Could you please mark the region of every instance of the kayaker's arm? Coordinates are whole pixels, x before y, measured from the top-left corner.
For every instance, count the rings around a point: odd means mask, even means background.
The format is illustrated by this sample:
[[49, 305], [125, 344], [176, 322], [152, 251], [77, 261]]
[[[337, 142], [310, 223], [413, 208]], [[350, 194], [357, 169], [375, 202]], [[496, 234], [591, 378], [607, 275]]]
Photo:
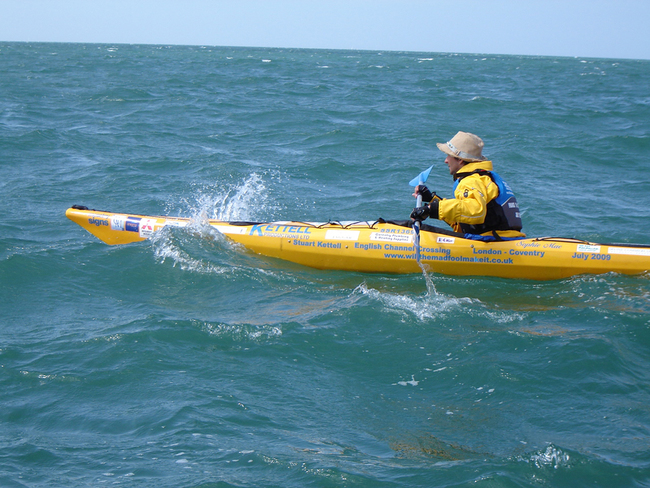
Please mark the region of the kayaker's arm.
[[454, 223], [463, 223], [473, 225], [482, 224], [485, 220], [487, 212], [487, 202], [492, 200], [498, 196], [498, 186], [492, 182], [490, 178], [486, 176], [473, 175], [460, 181], [454, 192], [455, 198], [442, 200], [439, 205], [439, 218], [452, 225]]
[[[421, 221], [430, 218], [442, 220], [452, 226], [458, 223], [465, 223], [473, 225], [484, 223], [487, 211], [487, 201], [495, 198], [498, 194], [498, 188], [489, 177], [484, 177], [477, 175], [460, 181], [454, 193], [455, 198], [447, 199], [441, 199], [434, 193], [429, 192], [432, 200], [430, 204], [414, 209], [411, 215], [412, 219]], [[428, 189], [417, 187], [415, 195], [419, 191], [424, 197]]]

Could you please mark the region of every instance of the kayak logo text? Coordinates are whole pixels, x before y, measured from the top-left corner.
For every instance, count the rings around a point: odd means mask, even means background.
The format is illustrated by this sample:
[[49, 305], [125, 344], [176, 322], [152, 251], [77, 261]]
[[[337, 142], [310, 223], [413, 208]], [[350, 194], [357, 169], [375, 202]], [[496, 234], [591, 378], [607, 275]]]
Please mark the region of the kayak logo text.
[[88, 218], [88, 222], [90, 225], [94, 225], [98, 227], [103, 226], [108, 226], [109, 224], [108, 220], [95, 218]]
[[252, 226], [249, 235], [254, 235], [276, 237], [300, 237], [300, 235], [311, 234], [309, 227], [292, 225], [278, 224], [257, 224]]

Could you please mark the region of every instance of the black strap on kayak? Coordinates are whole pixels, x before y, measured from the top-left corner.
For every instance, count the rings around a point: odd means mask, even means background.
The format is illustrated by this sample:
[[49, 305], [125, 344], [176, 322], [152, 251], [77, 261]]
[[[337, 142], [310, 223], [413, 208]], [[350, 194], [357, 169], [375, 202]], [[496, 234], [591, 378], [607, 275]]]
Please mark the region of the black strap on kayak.
[[89, 207], [81, 205], [72, 205], [72, 209], [84, 211], [90, 211], [97, 212], [112, 213], [110, 212], [105, 210], [91, 209]]

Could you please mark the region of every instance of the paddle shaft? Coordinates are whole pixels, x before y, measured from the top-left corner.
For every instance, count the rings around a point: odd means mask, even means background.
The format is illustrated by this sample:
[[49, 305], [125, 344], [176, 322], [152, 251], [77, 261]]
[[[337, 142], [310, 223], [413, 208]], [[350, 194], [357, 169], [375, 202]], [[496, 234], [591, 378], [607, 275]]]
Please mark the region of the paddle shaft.
[[[416, 220], [413, 227], [415, 230], [415, 236], [414, 240], [416, 259], [419, 264], [420, 260], [420, 227], [421, 221]], [[416, 206], [419, 208], [422, 204], [422, 197], [418, 190], [417, 200]], [[419, 182], [418, 186], [423, 184], [422, 175], [420, 175]]]

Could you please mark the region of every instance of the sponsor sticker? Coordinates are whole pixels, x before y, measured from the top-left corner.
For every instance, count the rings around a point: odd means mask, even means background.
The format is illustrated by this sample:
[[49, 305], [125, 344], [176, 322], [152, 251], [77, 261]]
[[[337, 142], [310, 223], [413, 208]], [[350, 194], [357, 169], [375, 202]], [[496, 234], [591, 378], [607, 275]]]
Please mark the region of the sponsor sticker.
[[212, 225], [216, 230], [223, 234], [232, 234], [243, 235], [247, 233], [247, 227], [241, 226], [234, 226], [216, 225]]
[[610, 254], [626, 255], [645, 256], [650, 256], [650, 249], [646, 248], [636, 248], [614, 247], [609, 247], [608, 252]]
[[184, 227], [187, 225], [187, 221], [173, 220], [166, 220], [164, 224], [164, 226], [175, 227]]
[[331, 229], [326, 231], [325, 238], [327, 240], [336, 240], [351, 241], [357, 241], [360, 233], [359, 231], [341, 230], [335, 230]]
[[110, 224], [111, 230], [122, 231], [124, 232], [127, 219], [127, 217], [123, 215], [113, 215], [110, 219]]
[[156, 221], [156, 219], [148, 218], [144, 218], [140, 221], [139, 236], [145, 238], [149, 238], [153, 235]]
[[439, 236], [436, 241], [437, 243], [444, 244], [453, 244], [455, 241], [455, 237]]
[[402, 243], [413, 243], [413, 234], [396, 234], [381, 232], [374, 232], [370, 234], [370, 240], [373, 241], [393, 242]]
[[139, 225], [141, 218], [129, 217], [126, 219], [124, 231], [137, 232], [139, 232]]
[[601, 246], [578, 244], [577, 247], [577, 252], [598, 253], [600, 253]]

